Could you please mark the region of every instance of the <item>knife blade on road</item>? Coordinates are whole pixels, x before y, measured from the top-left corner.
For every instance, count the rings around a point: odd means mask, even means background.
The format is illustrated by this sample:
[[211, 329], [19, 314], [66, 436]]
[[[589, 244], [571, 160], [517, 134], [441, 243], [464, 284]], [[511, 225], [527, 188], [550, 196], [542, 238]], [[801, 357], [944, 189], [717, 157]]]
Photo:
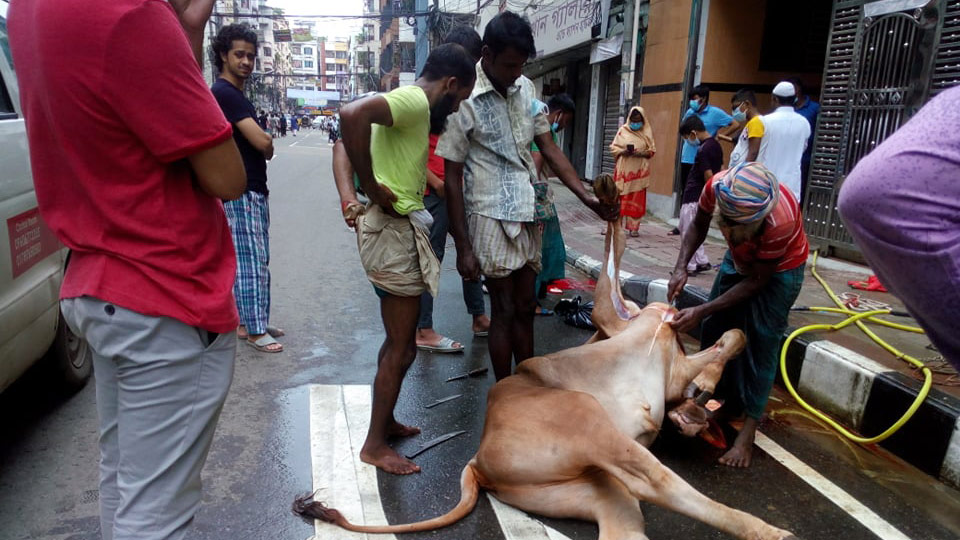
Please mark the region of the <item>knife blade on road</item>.
[[412, 459], [419, 455], [436, 446], [463, 434], [467, 432], [464, 430], [460, 430], [458, 431], [454, 431], [437, 437], [423, 444], [414, 452], [406, 454], [407, 459]]
[[463, 394], [456, 394], [452, 395], [437, 399], [437, 400], [431, 403], [426, 405], [425, 408], [432, 408], [449, 401], [462, 397]]

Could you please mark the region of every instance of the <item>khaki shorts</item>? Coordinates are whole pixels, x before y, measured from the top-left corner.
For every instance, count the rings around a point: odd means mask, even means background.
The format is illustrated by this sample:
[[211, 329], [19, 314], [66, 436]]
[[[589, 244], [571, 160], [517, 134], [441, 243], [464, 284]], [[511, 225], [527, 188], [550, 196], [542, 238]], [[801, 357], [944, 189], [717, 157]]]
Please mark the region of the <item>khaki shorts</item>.
[[436, 297], [439, 278], [439, 263], [433, 251], [426, 233], [411, 224], [410, 219], [406, 217], [397, 218], [385, 213], [379, 205], [368, 205], [365, 213], [356, 219], [357, 240], [361, 262], [368, 278], [374, 286], [392, 295], [406, 297], [420, 296], [425, 291]]
[[[499, 220], [477, 214], [470, 214], [468, 218], [468, 227], [472, 245], [483, 275], [490, 278], [502, 278], [528, 265], [538, 274], [541, 270], [541, 234], [536, 224], [532, 222], [519, 224], [515, 222], [505, 223]], [[512, 237], [507, 231], [511, 227], [519, 227], [519, 233]]]

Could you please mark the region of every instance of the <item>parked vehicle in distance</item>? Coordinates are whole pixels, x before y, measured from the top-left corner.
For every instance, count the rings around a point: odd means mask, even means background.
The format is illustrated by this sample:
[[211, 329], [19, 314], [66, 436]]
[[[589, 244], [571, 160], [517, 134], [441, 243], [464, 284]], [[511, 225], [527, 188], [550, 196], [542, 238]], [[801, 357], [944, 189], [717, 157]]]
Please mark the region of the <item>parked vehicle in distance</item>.
[[20, 107], [19, 93], [7, 35], [6, 16], [9, 4], [6, 0], [0, 0], [0, 392], [5, 389], [39, 360], [46, 361], [51, 384], [68, 391], [77, 390], [87, 382], [91, 373], [91, 360], [88, 345], [71, 332], [59, 311], [59, 292], [69, 254], [43, 222], [39, 213], [30, 166], [25, 126]]

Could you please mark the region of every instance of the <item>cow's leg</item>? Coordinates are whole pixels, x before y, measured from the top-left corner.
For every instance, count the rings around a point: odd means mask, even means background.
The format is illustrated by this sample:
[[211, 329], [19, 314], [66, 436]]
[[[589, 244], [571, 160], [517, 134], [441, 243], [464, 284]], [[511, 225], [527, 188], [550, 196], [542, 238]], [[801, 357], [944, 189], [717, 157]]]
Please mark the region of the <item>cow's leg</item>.
[[498, 487], [495, 496], [503, 502], [531, 513], [550, 517], [578, 519], [597, 522], [599, 527], [599, 540], [649, 540], [645, 533], [645, 522], [637, 500], [622, 483], [603, 471], [595, 471], [588, 477], [584, 477], [565, 483], [540, 486]]
[[[602, 445], [602, 452], [598, 452], [598, 465], [624, 484], [633, 496], [699, 520], [742, 540], [783, 540], [795, 538], [790, 532], [776, 528], [749, 514], [733, 509], [706, 497], [665, 466], [645, 447], [617, 432], [608, 434], [607, 443]], [[593, 438], [599, 442], [605, 439]]]
[[738, 330], [730, 330], [725, 333], [714, 345], [695, 354], [687, 356], [680, 355], [674, 361], [669, 385], [665, 393], [665, 399], [668, 403], [676, 401], [684, 397], [683, 393], [692, 382], [699, 390], [713, 393], [720, 378], [727, 362], [742, 351], [745, 343], [744, 334]]

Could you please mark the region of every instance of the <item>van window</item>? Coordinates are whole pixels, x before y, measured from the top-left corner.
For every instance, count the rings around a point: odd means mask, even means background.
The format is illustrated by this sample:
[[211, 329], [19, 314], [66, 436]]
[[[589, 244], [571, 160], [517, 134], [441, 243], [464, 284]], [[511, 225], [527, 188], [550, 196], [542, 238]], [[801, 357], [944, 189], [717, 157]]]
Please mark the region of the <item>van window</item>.
[[[13, 69], [12, 55], [10, 49], [7, 31], [6, 17], [8, 8], [8, 2], [0, 0], [0, 49], [6, 59], [8, 65]], [[0, 119], [4, 119], [15, 113], [15, 111], [5, 83], [0, 75]]]

